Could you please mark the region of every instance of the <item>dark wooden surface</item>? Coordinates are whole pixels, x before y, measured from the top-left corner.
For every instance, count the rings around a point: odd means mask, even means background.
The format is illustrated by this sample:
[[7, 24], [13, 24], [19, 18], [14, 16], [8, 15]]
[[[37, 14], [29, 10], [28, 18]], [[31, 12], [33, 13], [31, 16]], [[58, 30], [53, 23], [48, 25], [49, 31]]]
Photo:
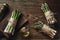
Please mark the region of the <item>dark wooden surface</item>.
[[[55, 38], [52, 39], [46, 35], [38, 32], [32, 28], [34, 25], [35, 21], [41, 20], [42, 21], [44, 22], [42, 23], [47, 23], [43, 13], [40, 8], [42, 3], [45, 2], [47, 2], [49, 5], [50, 9], [54, 12], [55, 12], [55, 16], [58, 21], [58, 24], [60, 24], [60, 1], [58, 0], [0, 0], [1, 5], [3, 3], [8, 3], [10, 7], [10, 11], [7, 15], [0, 23], [0, 29], [3, 31], [6, 26], [11, 14], [11, 12], [15, 9], [20, 9], [21, 13], [22, 11], [23, 17], [20, 17], [23, 19], [19, 19], [17, 26], [19, 26], [19, 28], [24, 21], [25, 20], [27, 19], [28, 19], [28, 21], [28, 22], [25, 26], [29, 28], [30, 30], [31, 35], [30, 36], [29, 38], [22, 38], [19, 30], [18, 33], [15, 34], [15, 36], [10, 38], [12, 40], [60, 40], [60, 31], [59, 27], [60, 29], [59, 25], [55, 27], [57, 28], [54, 28], [58, 31], [57, 36], [56, 34]], [[29, 20], [28, 18], [28, 14], [29, 16]]]

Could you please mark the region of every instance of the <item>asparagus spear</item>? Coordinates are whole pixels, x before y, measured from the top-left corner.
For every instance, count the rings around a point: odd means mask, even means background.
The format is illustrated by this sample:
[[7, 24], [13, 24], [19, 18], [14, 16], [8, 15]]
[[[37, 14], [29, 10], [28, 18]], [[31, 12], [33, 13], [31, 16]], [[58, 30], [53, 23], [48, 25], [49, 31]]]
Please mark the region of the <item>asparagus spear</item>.
[[50, 10], [47, 4], [48, 3], [42, 3], [41, 8], [41, 9], [44, 13]]

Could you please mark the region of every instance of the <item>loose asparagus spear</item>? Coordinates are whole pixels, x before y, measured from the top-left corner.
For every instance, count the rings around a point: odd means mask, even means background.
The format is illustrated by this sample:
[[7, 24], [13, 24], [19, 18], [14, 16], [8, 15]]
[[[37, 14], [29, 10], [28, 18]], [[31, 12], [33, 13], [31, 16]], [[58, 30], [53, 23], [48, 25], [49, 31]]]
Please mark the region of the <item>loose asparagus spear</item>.
[[46, 34], [52, 38], [54, 37], [57, 32], [57, 31], [49, 27], [49, 25], [44, 24], [40, 21], [38, 21], [35, 25], [35, 27], [33, 28], [37, 29]]
[[55, 20], [54, 14], [49, 8], [47, 4], [48, 3], [44, 3], [43, 5], [42, 3], [41, 9], [44, 13], [48, 23], [51, 24], [57, 23], [56, 22], [56, 18]]
[[6, 33], [14, 35], [13, 34], [15, 33], [13, 33], [15, 29], [16, 24], [18, 19], [21, 14], [21, 12], [20, 14], [18, 10], [14, 10], [12, 13], [11, 17], [4, 31]]

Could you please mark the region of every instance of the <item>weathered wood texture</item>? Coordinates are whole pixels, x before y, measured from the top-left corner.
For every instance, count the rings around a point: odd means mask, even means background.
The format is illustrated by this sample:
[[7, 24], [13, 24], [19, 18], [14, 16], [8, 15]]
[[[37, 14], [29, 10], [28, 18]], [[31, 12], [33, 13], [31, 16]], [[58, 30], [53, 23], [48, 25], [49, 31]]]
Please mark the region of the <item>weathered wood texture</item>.
[[[47, 35], [37, 32], [36, 30], [32, 29], [32, 26], [34, 25], [35, 22], [34, 20], [38, 21], [39, 20], [43, 21], [43, 23], [47, 23], [43, 13], [40, 8], [41, 7], [41, 5], [43, 2], [47, 2], [49, 4], [49, 6], [53, 12], [57, 12], [55, 13], [55, 16], [58, 21], [58, 23], [60, 23], [60, 0], [0, 0], [0, 3], [8, 3], [10, 7], [10, 11], [6, 17], [0, 22], [0, 28], [1, 30], [0, 31], [3, 31], [7, 24], [8, 21], [10, 17], [12, 10], [14, 10], [14, 9], [20, 9], [21, 12], [22, 12], [22, 14], [25, 16], [21, 17], [22, 19], [19, 20], [17, 26], [20, 26], [23, 22], [26, 19], [28, 19], [29, 22], [26, 25], [30, 29], [31, 37], [30, 38], [22, 38], [20, 35], [22, 35], [20, 34], [20, 31], [18, 33], [16, 33], [14, 37], [11, 37], [11, 40], [59, 40], [60, 39], [60, 29], [59, 29], [60, 27], [59, 28], [57, 28], [57, 31], [58, 31], [57, 35], [55, 36], [55, 38], [52, 39], [47, 36]], [[32, 15], [32, 17], [29, 17], [29, 20], [27, 16], [30, 14], [30, 16]], [[38, 20], [36, 20], [35, 18], [38, 18]], [[23, 17], [25, 17], [24, 19]], [[22, 20], [23, 20], [23, 21]], [[58, 27], [58, 26], [57, 27]]]

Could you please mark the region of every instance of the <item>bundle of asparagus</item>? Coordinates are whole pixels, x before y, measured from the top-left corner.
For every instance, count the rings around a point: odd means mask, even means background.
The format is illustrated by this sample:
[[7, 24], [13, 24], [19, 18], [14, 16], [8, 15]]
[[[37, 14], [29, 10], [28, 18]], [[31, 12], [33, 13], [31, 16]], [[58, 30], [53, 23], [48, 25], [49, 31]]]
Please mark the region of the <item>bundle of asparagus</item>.
[[18, 10], [14, 10], [12, 13], [11, 17], [4, 31], [4, 33], [11, 34], [13, 35], [15, 30], [15, 27], [18, 19], [21, 14], [21, 12], [20, 14]]
[[22, 27], [20, 31], [22, 32], [22, 36], [24, 37], [28, 37], [30, 33], [26, 27]]
[[57, 31], [49, 27], [49, 25], [44, 24], [40, 21], [38, 21], [35, 25], [35, 27], [33, 28], [37, 29], [46, 34], [52, 38], [54, 37], [57, 32]]
[[57, 23], [56, 22], [56, 18], [55, 20], [54, 14], [49, 8], [47, 4], [48, 3], [44, 3], [43, 5], [42, 3], [41, 9], [44, 13], [48, 23], [51, 24]]

